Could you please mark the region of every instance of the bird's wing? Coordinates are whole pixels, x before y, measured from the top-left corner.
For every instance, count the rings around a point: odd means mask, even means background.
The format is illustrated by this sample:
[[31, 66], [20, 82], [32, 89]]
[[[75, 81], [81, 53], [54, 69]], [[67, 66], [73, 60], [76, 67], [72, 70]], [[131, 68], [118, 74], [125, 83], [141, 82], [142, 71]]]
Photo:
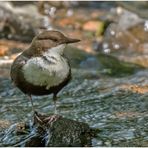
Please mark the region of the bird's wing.
[[16, 86], [18, 78], [22, 75], [20, 73], [22, 72], [22, 68], [25, 63], [26, 63], [27, 59], [28, 58], [22, 55], [19, 55], [14, 61], [11, 67], [10, 75], [11, 77], [12, 83], [13, 81]]

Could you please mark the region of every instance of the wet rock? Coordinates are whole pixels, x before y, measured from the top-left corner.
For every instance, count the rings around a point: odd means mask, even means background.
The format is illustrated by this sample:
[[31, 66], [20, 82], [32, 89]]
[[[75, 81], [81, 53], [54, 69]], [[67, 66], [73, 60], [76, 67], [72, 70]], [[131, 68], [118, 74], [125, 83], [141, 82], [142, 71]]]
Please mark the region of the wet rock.
[[[107, 28], [104, 34], [104, 37], [102, 45], [103, 50], [105, 51], [122, 53], [123, 54], [130, 54], [130, 53], [134, 54], [142, 51], [141, 49], [142, 47], [144, 48], [144, 44], [146, 44], [148, 40], [147, 39], [147, 20], [145, 20], [141, 18], [136, 14], [132, 12], [126, 10], [122, 8], [116, 8], [117, 14], [117, 15], [114, 20], [114, 23], [111, 23]], [[144, 51], [144, 49], [142, 50]]]
[[31, 139], [27, 141], [25, 145], [25, 147], [45, 147], [45, 142], [46, 144], [45, 138], [42, 136], [34, 136], [30, 138]]
[[134, 26], [140, 23], [144, 22], [145, 21], [136, 14], [132, 12], [122, 8], [117, 8], [117, 13], [118, 15], [117, 20], [118, 18], [117, 22], [118, 26], [123, 30], [125, 30]]
[[28, 133], [29, 125], [29, 124], [24, 122], [20, 122], [16, 124], [16, 134], [19, 135], [20, 135]]
[[26, 136], [29, 132], [29, 124], [24, 122], [21, 122], [17, 123], [12, 123], [14, 124], [10, 123], [12, 124], [8, 126], [10, 127], [7, 127], [3, 133], [3, 135], [1, 137], [1, 146], [14, 146], [18, 144], [16, 143], [19, 143], [23, 137], [24, 135], [24, 138], [26, 133]]
[[100, 62], [102, 69], [104, 69], [107, 71], [103, 71], [107, 74], [111, 76], [123, 76], [130, 75], [134, 73], [140, 69], [144, 68], [143, 67], [138, 65], [122, 61], [115, 57], [111, 55], [107, 54], [106, 54], [101, 53], [97, 55], [98, 61]]
[[[23, 21], [22, 23], [21, 19], [20, 21], [16, 15], [12, 15], [11, 11], [8, 15], [8, 17], [2, 18], [2, 19], [3, 23], [4, 21], [3, 27], [1, 29], [1, 34], [0, 38], [3, 38], [12, 39], [26, 41], [31, 41], [31, 37], [32, 39], [34, 35], [35, 37], [35, 32], [32, 26], [27, 24]], [[5, 14], [7, 10], [4, 10], [4, 12]], [[5, 20], [3, 20], [3, 19], [7, 19]], [[2, 12], [2, 9], [1, 10]]]
[[118, 26], [120, 25], [118, 24], [113, 23], [109, 25], [104, 35], [104, 38], [101, 44], [99, 44], [97, 51], [99, 52], [110, 53], [119, 59], [127, 62], [135, 64], [140, 65], [143, 67], [147, 67], [147, 45], [148, 39], [147, 32], [144, 28], [144, 22], [142, 22], [131, 27], [124, 29]]
[[144, 55], [139, 55], [130, 57], [132, 56], [121, 56], [123, 55], [117, 57], [119, 58], [119, 59], [123, 61], [128, 62], [139, 65], [143, 67], [148, 68], [148, 55], [146, 54]]
[[109, 25], [104, 34], [104, 38], [103, 40], [102, 47], [99, 48], [102, 48], [104, 52], [118, 52], [123, 53], [123, 51], [129, 53], [137, 50], [140, 41], [127, 30], [126, 29], [124, 30], [118, 26], [118, 24], [113, 23]]
[[24, 6], [14, 6], [9, 2], [0, 2], [0, 38], [5, 38], [9, 39], [25, 41], [30, 42], [35, 35], [37, 31], [36, 28], [40, 26], [43, 19], [43, 17], [38, 13], [37, 8], [35, 5], [31, 5], [31, 4]]
[[[95, 134], [94, 130], [89, 127], [88, 124], [72, 120], [68, 119], [58, 115], [50, 115], [50, 116], [38, 114], [39, 113], [35, 113], [34, 120], [34, 125], [37, 128], [35, 136], [34, 136], [26, 142], [25, 146], [29, 147], [32, 146], [46, 146], [50, 147], [68, 146], [91, 146], [91, 140], [92, 138]], [[46, 121], [47, 117], [49, 119]], [[55, 118], [57, 119], [52, 119]]]
[[129, 2], [125, 1], [121, 1], [119, 2], [120, 1], [116, 2], [119, 3], [117, 4], [124, 8], [137, 14], [141, 17], [144, 18], [148, 19], [148, 14], [147, 16], [148, 12], [148, 5], [147, 1], [138, 1], [134, 2], [130, 1], [131, 2], [127, 1]]
[[[143, 24], [139, 24], [131, 28], [130, 28], [124, 32], [122, 31], [116, 34], [113, 28], [110, 30], [114, 35], [114, 40], [108, 38], [104, 43], [104, 45], [106, 44], [107, 46], [104, 46], [104, 50], [108, 50], [107, 49], [111, 52], [111, 51], [115, 53], [112, 53], [115, 55], [121, 60], [132, 63], [137, 64], [142, 66], [147, 67], [148, 63], [147, 52], [147, 33], [148, 32], [144, 31], [144, 24], [142, 23]], [[121, 34], [120, 35], [120, 36], [117, 35]], [[115, 26], [114, 27], [115, 29]]]
[[0, 120], [0, 132], [1, 132], [8, 128], [11, 124], [11, 122], [7, 120]]
[[146, 24], [146, 20], [145, 22], [139, 23], [134, 26], [129, 28], [128, 30], [138, 41], [139, 39], [140, 44], [148, 43], [148, 29], [147, 31], [148, 26]]
[[109, 54], [99, 53], [95, 55], [86, 52], [70, 46], [68, 46], [67, 48], [66, 46], [65, 53], [66, 57], [69, 59], [70, 63], [73, 68], [93, 69], [100, 71], [100, 73], [106, 74], [112, 76], [125, 76], [133, 74], [138, 71], [138, 70], [143, 69], [143, 65], [138, 65], [138, 63], [133, 64], [132, 62], [126, 62], [120, 59], [120, 60], [115, 56]]

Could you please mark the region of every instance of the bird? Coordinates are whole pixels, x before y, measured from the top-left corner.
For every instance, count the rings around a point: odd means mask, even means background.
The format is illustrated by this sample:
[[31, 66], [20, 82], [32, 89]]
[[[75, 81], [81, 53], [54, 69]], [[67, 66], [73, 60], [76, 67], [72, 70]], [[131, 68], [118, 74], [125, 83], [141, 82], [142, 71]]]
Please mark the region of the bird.
[[12, 63], [10, 73], [11, 79], [15, 86], [20, 89], [23, 93], [29, 96], [31, 102], [32, 108], [33, 111], [34, 109], [32, 98], [32, 94], [34, 96], [39, 96], [53, 94], [53, 98], [55, 109], [55, 113], [56, 111], [56, 107], [57, 95], [61, 90], [63, 88], [68, 84], [71, 79], [71, 68], [68, 59], [65, 57], [64, 52], [64, 48], [65, 48], [67, 44], [79, 42], [80, 40], [78, 39], [70, 38], [66, 36], [61, 32], [56, 30], [46, 30], [39, 34], [34, 37], [29, 47], [26, 49], [19, 55], [16, 58]]

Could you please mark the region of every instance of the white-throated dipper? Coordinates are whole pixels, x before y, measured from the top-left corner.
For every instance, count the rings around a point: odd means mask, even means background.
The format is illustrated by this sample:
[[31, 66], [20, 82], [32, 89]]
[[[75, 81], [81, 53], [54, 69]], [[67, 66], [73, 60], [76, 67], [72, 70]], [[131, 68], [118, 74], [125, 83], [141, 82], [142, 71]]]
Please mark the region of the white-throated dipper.
[[45, 31], [34, 37], [31, 44], [29, 48], [23, 51], [14, 61], [11, 67], [11, 78], [14, 83], [21, 91], [29, 96], [31, 100], [32, 106], [33, 107], [31, 96], [34, 95], [38, 96], [43, 95], [53, 94], [53, 99], [55, 103], [56, 101], [58, 92], [66, 85], [67, 85], [71, 78], [71, 69], [67, 59], [65, 58], [64, 53], [64, 49], [67, 44], [72, 43], [78, 42], [81, 40], [77, 39], [73, 39], [65, 36], [65, 35], [58, 31], [50, 30], [52, 31]]

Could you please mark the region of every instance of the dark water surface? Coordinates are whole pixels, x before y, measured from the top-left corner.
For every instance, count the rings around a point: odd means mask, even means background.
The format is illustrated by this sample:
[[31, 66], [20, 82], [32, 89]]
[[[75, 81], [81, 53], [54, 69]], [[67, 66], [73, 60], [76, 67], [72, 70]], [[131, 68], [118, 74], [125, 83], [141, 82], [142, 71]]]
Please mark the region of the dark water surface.
[[[77, 69], [73, 69], [73, 79], [69, 85], [64, 88], [62, 92], [60, 92], [59, 97], [60, 97], [57, 106], [58, 114], [71, 119], [81, 121], [87, 123], [92, 127], [100, 129], [100, 132], [98, 132], [98, 136], [92, 140], [93, 146], [148, 146], [148, 95], [147, 91], [148, 79], [148, 70], [140, 71], [133, 75], [125, 77], [119, 78], [115, 78], [104, 76], [100, 76], [97, 71], [81, 70]], [[31, 112], [31, 104], [28, 100], [27, 96], [25, 96], [18, 90], [12, 85], [9, 79], [1, 79], [0, 88], [0, 98], [1, 102], [0, 107], [0, 120], [9, 121], [12, 123], [22, 122], [31, 120], [32, 113]], [[52, 95], [48, 96], [38, 97], [33, 97], [34, 104], [36, 109], [41, 112], [48, 113], [54, 113], [54, 108], [52, 100]], [[9, 131], [5, 133], [1, 132], [0, 139], [1, 139], [0, 146], [7, 145], [12, 146], [21, 137], [17, 136], [9, 135]], [[13, 128], [16, 124], [12, 124], [11, 128], [9, 130]]]

